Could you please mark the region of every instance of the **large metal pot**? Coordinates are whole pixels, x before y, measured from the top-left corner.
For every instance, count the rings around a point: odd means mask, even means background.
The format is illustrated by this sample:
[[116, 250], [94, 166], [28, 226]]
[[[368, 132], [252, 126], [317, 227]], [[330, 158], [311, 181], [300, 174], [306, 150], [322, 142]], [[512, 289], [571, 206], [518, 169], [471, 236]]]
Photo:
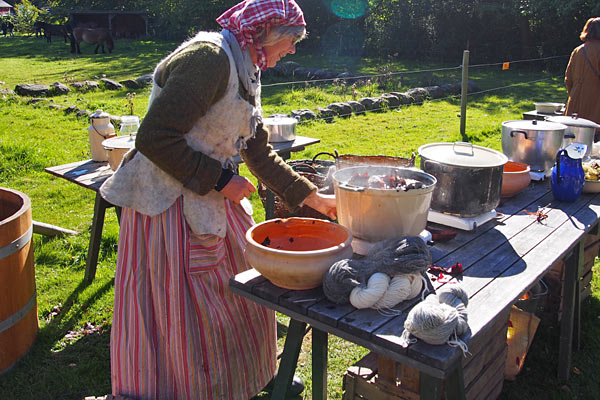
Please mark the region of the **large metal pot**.
[[419, 147], [418, 152], [421, 158], [421, 169], [434, 176], [438, 182], [434, 191], [431, 204], [431, 209], [436, 211], [454, 214], [464, 217], [474, 217], [493, 210], [500, 202], [502, 185], [503, 167], [508, 160], [504, 154], [492, 149], [463, 142], [454, 143], [431, 143]]
[[[600, 126], [592, 121], [581, 118], [580, 119], [576, 113], [570, 116], [555, 116], [546, 118], [547, 121], [566, 125], [565, 138], [563, 139], [562, 148], [566, 147], [573, 142], [579, 142], [587, 145], [587, 150], [584, 157], [590, 156], [594, 141], [595, 132]], [[569, 136], [574, 135], [574, 138]]]
[[[334, 190], [336, 197], [337, 213], [339, 223], [349, 229], [354, 237], [371, 242], [398, 237], [419, 235], [425, 228], [432, 195], [436, 182], [436, 178], [415, 168], [390, 167], [384, 166], [359, 166], [338, 170], [333, 175]], [[390, 189], [379, 189], [355, 186], [348, 183], [354, 175], [366, 173], [370, 176], [379, 175], [392, 175], [404, 178], [414, 179], [424, 183], [424, 187], [419, 189], [400, 190]]]
[[267, 140], [270, 142], [283, 142], [295, 140], [295, 127], [297, 123], [297, 119], [290, 117], [269, 117], [263, 119], [263, 126], [267, 131], [269, 135]]
[[502, 122], [502, 135], [501, 139], [503, 152], [510, 160], [527, 164], [531, 167], [531, 171], [546, 172], [550, 170], [554, 165], [556, 154], [561, 147], [564, 139], [567, 126], [563, 124], [553, 122], [532, 120], [514, 120]]

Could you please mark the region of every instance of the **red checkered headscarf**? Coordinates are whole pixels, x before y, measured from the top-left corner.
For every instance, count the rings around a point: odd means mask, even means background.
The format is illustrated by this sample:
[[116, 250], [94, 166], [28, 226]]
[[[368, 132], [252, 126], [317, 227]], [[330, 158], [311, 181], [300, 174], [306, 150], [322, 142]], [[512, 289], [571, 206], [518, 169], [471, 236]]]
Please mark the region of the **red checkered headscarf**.
[[222, 28], [229, 30], [236, 38], [242, 50], [246, 49], [250, 45], [254, 45], [257, 51], [258, 59], [258, 67], [262, 69], [266, 69], [266, 55], [264, 51], [263, 46], [258, 39], [258, 35], [268, 26], [282, 25], [289, 26], [306, 25], [304, 19], [302, 10], [294, 0], [245, 0], [226, 11], [220, 16], [216, 20]]

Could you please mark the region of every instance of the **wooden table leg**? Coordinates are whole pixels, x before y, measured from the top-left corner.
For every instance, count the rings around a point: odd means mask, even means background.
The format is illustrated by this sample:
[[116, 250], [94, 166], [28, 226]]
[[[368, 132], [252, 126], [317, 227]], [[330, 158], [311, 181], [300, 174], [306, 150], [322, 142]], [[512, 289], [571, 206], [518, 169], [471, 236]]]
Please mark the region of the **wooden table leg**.
[[464, 378], [463, 369], [461, 361], [458, 361], [456, 368], [454, 370], [448, 377], [445, 381], [445, 387], [446, 399], [450, 400], [454, 399], [461, 400], [465, 400], [466, 398], [464, 383]]
[[426, 400], [438, 400], [442, 398], [443, 388], [443, 380], [438, 378], [433, 377], [421, 372], [420, 377], [420, 391], [421, 399]]
[[306, 323], [291, 319], [289, 325], [287, 334], [281, 359], [279, 366], [277, 375], [274, 382], [274, 389], [271, 398], [273, 400], [284, 400], [286, 396], [287, 391], [291, 385], [295, 371], [303, 340], [306, 327]]
[[312, 327], [312, 386], [313, 390], [312, 395], [312, 400], [327, 400], [327, 373], [328, 351], [328, 336], [327, 332], [321, 331]]
[[96, 193], [94, 208], [94, 212], [89, 245], [84, 279], [85, 282], [90, 283], [94, 280], [96, 271], [99, 252], [105, 215], [106, 208], [113, 206], [103, 199], [99, 193]]
[[578, 299], [579, 285], [579, 278], [584, 256], [584, 241], [580, 240], [575, 246], [572, 253], [565, 261], [565, 274], [563, 292], [563, 308], [560, 325], [559, 355], [558, 366], [558, 376], [560, 380], [567, 381], [570, 376], [572, 352], [574, 340], [574, 326], [579, 330], [579, 321], [574, 321], [577, 319], [576, 310], [576, 300]]
[[117, 206], [113, 206], [115, 207], [115, 211], [119, 225], [120, 225], [121, 219], [121, 217], [122, 207]]

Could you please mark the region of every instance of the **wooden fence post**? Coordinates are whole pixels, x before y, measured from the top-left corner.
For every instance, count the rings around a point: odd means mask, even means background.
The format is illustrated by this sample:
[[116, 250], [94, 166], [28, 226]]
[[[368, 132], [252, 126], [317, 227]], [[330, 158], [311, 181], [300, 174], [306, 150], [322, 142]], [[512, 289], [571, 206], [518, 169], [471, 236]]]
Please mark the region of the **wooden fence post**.
[[469, 54], [469, 50], [463, 50], [462, 75], [461, 101], [460, 124], [460, 132], [463, 138], [465, 137], [466, 123], [467, 94], [468, 92], [468, 74]]

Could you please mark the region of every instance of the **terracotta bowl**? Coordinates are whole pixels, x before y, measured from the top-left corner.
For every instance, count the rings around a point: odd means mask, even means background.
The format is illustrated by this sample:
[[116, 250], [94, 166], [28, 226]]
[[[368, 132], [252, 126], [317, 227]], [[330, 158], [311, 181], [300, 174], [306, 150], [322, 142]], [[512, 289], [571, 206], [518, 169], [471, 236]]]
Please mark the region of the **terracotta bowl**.
[[512, 161], [508, 161], [504, 166], [503, 173], [503, 177], [501, 193], [501, 198], [508, 198], [516, 195], [528, 186], [531, 180], [530, 174], [530, 166], [526, 164]]
[[249, 264], [275, 285], [288, 289], [299, 290], [311, 289], [320, 286], [323, 280], [323, 276], [332, 264], [344, 258], [351, 258], [353, 253], [351, 246], [352, 236], [351, 232], [341, 225], [324, 220], [308, 218], [290, 218], [286, 219], [273, 219], [258, 224], [250, 228], [246, 233], [247, 246], [245, 252], [246, 259]]

